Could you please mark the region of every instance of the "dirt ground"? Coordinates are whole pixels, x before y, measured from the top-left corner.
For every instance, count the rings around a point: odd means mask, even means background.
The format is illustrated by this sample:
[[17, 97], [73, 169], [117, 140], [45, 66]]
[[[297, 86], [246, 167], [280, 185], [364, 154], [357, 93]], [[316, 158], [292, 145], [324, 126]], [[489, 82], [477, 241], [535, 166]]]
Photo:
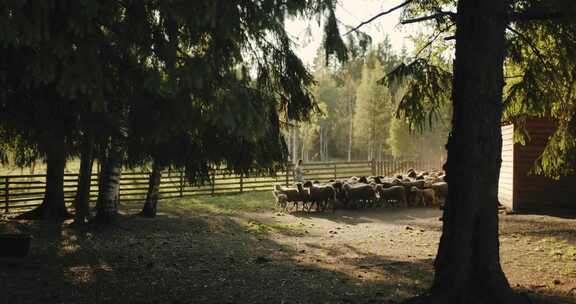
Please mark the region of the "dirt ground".
[[[30, 256], [22, 260], [0, 259], [0, 303], [297, 303], [396, 303], [425, 291], [432, 279], [432, 265], [441, 230], [440, 211], [431, 209], [389, 209], [339, 210], [335, 213], [278, 213], [271, 208], [271, 198], [268, 193], [210, 198], [198, 198], [162, 203], [161, 212], [156, 219], [147, 219], [134, 215], [138, 210], [136, 205], [123, 205], [124, 217], [113, 227], [72, 229], [67, 224], [23, 223], [21, 228], [34, 236]], [[538, 215], [501, 215], [501, 253], [503, 266], [512, 286], [531, 295], [535, 303], [576, 303], [576, 218]]]

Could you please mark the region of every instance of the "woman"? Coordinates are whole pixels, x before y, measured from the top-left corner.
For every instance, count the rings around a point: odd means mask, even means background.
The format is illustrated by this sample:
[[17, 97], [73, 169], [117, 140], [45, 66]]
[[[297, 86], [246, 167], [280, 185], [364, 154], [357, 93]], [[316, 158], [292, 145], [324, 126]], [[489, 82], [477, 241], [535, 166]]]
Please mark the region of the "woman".
[[304, 175], [305, 171], [303, 167], [303, 163], [302, 159], [300, 159], [294, 169], [294, 177], [297, 182], [304, 182]]

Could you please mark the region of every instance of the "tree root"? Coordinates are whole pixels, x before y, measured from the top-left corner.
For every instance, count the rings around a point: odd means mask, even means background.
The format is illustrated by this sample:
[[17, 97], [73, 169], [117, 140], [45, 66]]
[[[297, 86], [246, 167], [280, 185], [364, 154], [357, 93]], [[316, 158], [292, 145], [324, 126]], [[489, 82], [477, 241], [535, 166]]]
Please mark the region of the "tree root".
[[31, 220], [63, 220], [72, 218], [72, 214], [69, 213], [66, 209], [60, 210], [52, 210], [46, 207], [45, 203], [42, 204], [35, 208], [31, 210], [17, 216], [16, 219]]

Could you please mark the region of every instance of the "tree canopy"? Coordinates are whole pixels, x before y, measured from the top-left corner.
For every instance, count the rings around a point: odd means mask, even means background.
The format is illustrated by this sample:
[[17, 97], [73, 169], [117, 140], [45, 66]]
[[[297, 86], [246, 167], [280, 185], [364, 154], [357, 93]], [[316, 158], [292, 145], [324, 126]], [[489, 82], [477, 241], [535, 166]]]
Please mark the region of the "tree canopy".
[[[18, 163], [25, 165], [37, 160], [59, 159], [58, 164], [65, 163], [66, 158], [79, 153], [81, 143], [91, 138], [98, 147], [96, 156], [104, 166], [114, 159], [112, 166], [141, 164], [155, 158], [166, 166], [185, 167], [190, 181], [203, 181], [210, 166], [225, 165], [235, 172], [271, 169], [284, 162], [287, 154], [279, 130], [279, 120], [305, 120], [316, 107], [310, 89], [313, 78], [294, 52], [292, 43], [284, 28], [286, 18], [293, 16], [333, 15], [334, 1], [291, 1], [286, 3], [275, 1], [127, 1], [64, 1], [50, 2], [36, 1], [0, 1], [1, 28], [0, 33], [0, 94], [2, 147], [18, 151]], [[327, 54], [337, 53], [341, 46], [327, 43]], [[59, 164], [53, 179], [62, 179], [63, 169]], [[226, 149], [230, 144], [239, 147], [238, 152]], [[169, 144], [171, 149], [159, 149]]]

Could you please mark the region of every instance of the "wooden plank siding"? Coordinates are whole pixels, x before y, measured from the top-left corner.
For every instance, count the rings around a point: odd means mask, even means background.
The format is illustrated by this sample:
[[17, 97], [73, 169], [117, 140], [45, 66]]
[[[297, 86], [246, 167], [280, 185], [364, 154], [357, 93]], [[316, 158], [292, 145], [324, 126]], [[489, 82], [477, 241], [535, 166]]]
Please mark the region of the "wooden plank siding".
[[510, 210], [527, 212], [532, 211], [541, 211], [555, 209], [576, 209], [576, 175], [563, 178], [556, 180], [531, 173], [535, 162], [543, 151], [550, 137], [556, 129], [556, 124], [551, 120], [539, 118], [533, 118], [526, 121], [526, 129], [530, 135], [525, 146], [519, 143], [513, 144], [514, 125], [507, 125], [502, 127], [503, 144], [502, 155], [502, 165], [499, 184], [499, 201]]
[[515, 171], [514, 182], [515, 192], [514, 209], [521, 211], [535, 211], [544, 209], [572, 208], [576, 208], [576, 175], [562, 178], [557, 180], [537, 175], [531, 173], [536, 160], [542, 153], [550, 137], [555, 131], [556, 125], [553, 121], [545, 119], [529, 119], [526, 123], [526, 128], [530, 136], [529, 142], [524, 146], [520, 144], [515, 145], [514, 155], [515, 159], [514, 166]]
[[510, 209], [513, 209], [514, 195], [514, 140], [513, 136], [514, 132], [514, 126], [512, 125], [502, 126], [502, 163], [500, 172], [498, 198], [501, 204]]

